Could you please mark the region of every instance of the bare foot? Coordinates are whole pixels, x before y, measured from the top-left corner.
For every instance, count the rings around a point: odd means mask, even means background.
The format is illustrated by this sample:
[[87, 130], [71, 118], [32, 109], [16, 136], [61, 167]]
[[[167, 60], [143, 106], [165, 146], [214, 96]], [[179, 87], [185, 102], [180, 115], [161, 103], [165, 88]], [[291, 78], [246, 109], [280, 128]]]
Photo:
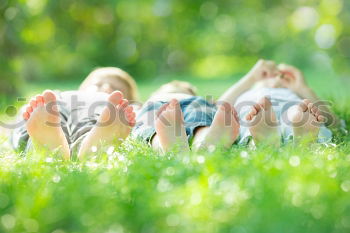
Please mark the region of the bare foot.
[[255, 145], [262, 144], [270, 144], [278, 146], [280, 145], [280, 137], [277, 126], [278, 124], [275, 114], [273, 110], [272, 105], [269, 99], [264, 96], [260, 101], [252, 107], [251, 111], [247, 114], [246, 118], [249, 122], [249, 129], [254, 141]]
[[232, 105], [227, 103], [220, 106], [217, 111], [215, 115], [212, 123], [210, 127], [203, 127], [197, 130], [195, 134], [192, 146], [195, 151], [201, 148], [207, 148], [211, 146], [215, 146], [220, 144], [227, 148], [231, 146], [237, 138], [239, 134], [239, 129], [240, 127], [239, 122], [238, 115], [236, 111]]
[[301, 139], [306, 140], [313, 142], [317, 141], [319, 130], [320, 124], [324, 123], [325, 119], [320, 113], [319, 109], [308, 99], [304, 99], [302, 102], [288, 109], [288, 118], [292, 124], [293, 129], [294, 141], [296, 142]]
[[189, 146], [187, 137], [186, 132], [184, 127], [183, 116], [180, 106], [177, 100], [174, 99], [166, 106], [160, 109], [158, 118], [156, 119], [155, 126], [156, 131], [162, 151], [167, 152], [173, 149], [178, 147], [182, 152], [189, 152]]
[[96, 124], [83, 141], [78, 154], [78, 158], [81, 159], [88, 153], [91, 151], [92, 147], [97, 147], [103, 144], [108, 144], [115, 143], [120, 144], [122, 140], [129, 136], [131, 129], [135, 124], [135, 114], [132, 107], [128, 105], [128, 101], [125, 99], [123, 99], [123, 94], [118, 91], [114, 91], [108, 98], [108, 106], [105, 107], [100, 116]]
[[23, 118], [27, 121], [26, 124], [27, 131], [33, 142], [35, 147], [43, 147], [50, 150], [54, 150], [58, 149], [62, 154], [64, 159], [70, 159], [70, 151], [68, 143], [66, 138], [60, 125], [61, 120], [59, 114], [55, 95], [53, 91], [47, 90], [41, 95], [36, 96], [36, 98], [33, 98], [23, 114]]

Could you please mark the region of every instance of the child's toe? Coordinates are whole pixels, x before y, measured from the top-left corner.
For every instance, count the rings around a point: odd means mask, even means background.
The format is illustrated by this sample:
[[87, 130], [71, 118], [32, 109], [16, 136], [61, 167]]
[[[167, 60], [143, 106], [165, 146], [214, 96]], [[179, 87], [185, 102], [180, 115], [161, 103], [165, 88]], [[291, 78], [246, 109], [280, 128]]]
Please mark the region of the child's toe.
[[220, 111], [226, 111], [226, 107], [223, 105], [222, 104], [219, 108]]
[[[259, 102], [259, 107], [260, 107], [266, 110], [267, 109], [271, 106], [271, 102], [270, 101], [267, 97], [263, 97]], [[258, 111], [260, 110], [258, 109], [257, 109]]]
[[120, 104], [123, 99], [123, 95], [122, 92], [118, 91], [114, 91], [116, 92], [111, 93], [109, 97], [108, 96], [108, 101], [113, 104], [116, 105]]
[[33, 112], [33, 108], [31, 106], [27, 106], [26, 108], [26, 112], [30, 113], [29, 114]]
[[314, 106], [314, 108], [312, 110], [313, 114], [317, 117], [320, 113], [320, 111], [318, 107]]
[[311, 103], [312, 103], [309, 99], [305, 99], [301, 102], [303, 103], [307, 106]]
[[252, 110], [248, 113], [253, 116], [257, 114], [260, 109], [260, 107], [254, 105], [251, 109]]
[[318, 110], [318, 108], [314, 105], [312, 105], [311, 112], [314, 114], [316, 114]]
[[30, 116], [31, 115], [27, 112], [24, 112], [23, 115], [22, 115], [24, 120], [28, 120]]
[[37, 103], [36, 99], [32, 98], [34, 99], [31, 99], [30, 103], [29, 103], [32, 108], [35, 109], [37, 107]]
[[132, 106], [128, 106], [125, 108], [125, 112], [129, 113], [133, 112], [133, 107]]
[[231, 104], [230, 104], [226, 102], [224, 102], [221, 106], [220, 108], [223, 110], [228, 112], [231, 111], [232, 107]]
[[47, 103], [45, 104], [50, 103], [56, 101], [56, 96], [54, 92], [50, 90], [45, 90], [47, 91], [44, 91], [42, 96], [43, 96], [44, 103]]
[[42, 95], [38, 95], [37, 97], [36, 95], [36, 99], [37, 107], [43, 106], [44, 102], [44, 99]]
[[326, 120], [324, 116], [320, 115], [317, 116], [317, 121], [324, 123]]
[[253, 107], [256, 111], [256, 113], [254, 114], [256, 114], [260, 111], [262, 106], [260, 104], [257, 104], [253, 105]]
[[125, 108], [128, 106], [128, 100], [126, 99], [122, 99], [122, 101], [120, 103], [119, 107], [124, 109]]
[[253, 114], [249, 113], [248, 113], [246, 117], [246, 120], [251, 121], [253, 117]]
[[168, 107], [169, 103], [165, 103], [167, 104], [163, 104], [156, 113], [156, 117], [157, 117], [161, 116], [159, 115], [162, 114], [163, 111]]
[[253, 117], [260, 111], [261, 107], [259, 104], [255, 104], [251, 109], [246, 118], [248, 120], [252, 120]]
[[303, 112], [306, 112], [308, 110], [308, 106], [303, 102], [302, 102], [298, 104], [298, 108]]
[[130, 114], [132, 113], [126, 113], [126, 116], [128, 120], [130, 119], [132, 115]]
[[132, 119], [135, 119], [136, 117], [136, 115], [133, 111], [130, 116], [131, 116]]
[[172, 99], [169, 104], [167, 108], [167, 109], [171, 108], [175, 108], [178, 107], [179, 103], [178, 100], [174, 99]]

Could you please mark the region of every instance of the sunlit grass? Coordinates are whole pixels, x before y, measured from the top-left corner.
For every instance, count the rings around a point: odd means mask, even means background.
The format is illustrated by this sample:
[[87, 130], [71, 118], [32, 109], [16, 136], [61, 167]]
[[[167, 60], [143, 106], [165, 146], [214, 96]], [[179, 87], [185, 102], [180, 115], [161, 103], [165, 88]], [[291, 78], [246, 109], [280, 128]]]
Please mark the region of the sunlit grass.
[[332, 145], [319, 145], [294, 147], [288, 146], [276, 150], [268, 147], [251, 150], [235, 146], [229, 151], [219, 149], [211, 153], [201, 153], [185, 155], [159, 155], [143, 144], [135, 141], [129, 141], [119, 148], [100, 151], [86, 162], [63, 162], [49, 154], [34, 153], [25, 157], [11, 156], [2, 153], [0, 160], [0, 232], [211, 232], [348, 232], [350, 216], [350, 150], [348, 142], [338, 146]]

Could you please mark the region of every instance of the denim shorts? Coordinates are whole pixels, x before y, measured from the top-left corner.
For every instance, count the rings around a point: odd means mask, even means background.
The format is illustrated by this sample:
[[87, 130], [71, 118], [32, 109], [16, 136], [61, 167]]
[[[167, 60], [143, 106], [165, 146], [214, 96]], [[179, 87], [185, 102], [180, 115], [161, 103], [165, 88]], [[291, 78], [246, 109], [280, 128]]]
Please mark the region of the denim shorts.
[[[179, 101], [180, 107], [183, 113], [184, 119], [184, 124], [186, 131], [187, 136], [190, 141], [194, 135], [194, 131], [199, 127], [210, 126], [212, 122], [217, 109], [215, 104], [210, 103], [201, 97], [193, 97], [185, 99]], [[137, 116], [137, 122], [135, 126], [132, 131], [132, 137], [137, 138], [149, 143], [152, 138], [156, 133], [154, 125], [154, 120], [156, 115], [161, 106], [169, 102], [160, 101], [152, 102], [146, 103], [144, 107], [140, 110]]]

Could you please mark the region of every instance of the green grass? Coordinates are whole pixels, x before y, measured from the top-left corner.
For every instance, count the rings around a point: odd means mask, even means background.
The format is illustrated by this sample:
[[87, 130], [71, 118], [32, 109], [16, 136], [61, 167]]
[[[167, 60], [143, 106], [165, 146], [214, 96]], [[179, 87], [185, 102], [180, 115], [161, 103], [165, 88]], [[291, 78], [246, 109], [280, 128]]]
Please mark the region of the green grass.
[[229, 151], [183, 155], [170, 154], [163, 156], [156, 154], [145, 145], [128, 141], [124, 146], [109, 154], [101, 152], [88, 162], [62, 162], [49, 155], [41, 154], [32, 154], [25, 157], [2, 157], [0, 165], [0, 232], [209, 232], [349, 232], [350, 214], [350, 149], [348, 143], [336, 147], [316, 145], [310, 149], [303, 146], [295, 148], [285, 147], [279, 150], [264, 148], [254, 151], [243, 148], [234, 148]]
[[[171, 153], [164, 155], [157, 154], [146, 145], [135, 141], [127, 141], [120, 147], [113, 150], [102, 149], [88, 161], [80, 162], [62, 162], [52, 153], [39, 152], [31, 153], [24, 157], [14, 154], [7, 144], [7, 137], [1, 136], [0, 144], [0, 232], [81, 233], [127, 232], [154, 233], [176, 232], [203, 233], [297, 232], [319, 233], [338, 232], [350, 232], [350, 136], [337, 137], [334, 144], [306, 146], [302, 145], [294, 147], [290, 145], [277, 149], [262, 147], [255, 150], [234, 146], [229, 150], [218, 149], [212, 152], [203, 152], [186, 155]], [[202, 94], [212, 93], [216, 97], [232, 82], [222, 81], [203, 81], [200, 88]], [[344, 104], [349, 96], [341, 99], [331, 93], [332, 98], [337, 100], [334, 110], [345, 119], [350, 119], [349, 106]], [[141, 84], [141, 94], [143, 99], [156, 88], [155, 83]], [[30, 86], [29, 90], [40, 91], [48, 86], [42, 85]], [[320, 85], [317, 92], [328, 94], [327, 87]]]

